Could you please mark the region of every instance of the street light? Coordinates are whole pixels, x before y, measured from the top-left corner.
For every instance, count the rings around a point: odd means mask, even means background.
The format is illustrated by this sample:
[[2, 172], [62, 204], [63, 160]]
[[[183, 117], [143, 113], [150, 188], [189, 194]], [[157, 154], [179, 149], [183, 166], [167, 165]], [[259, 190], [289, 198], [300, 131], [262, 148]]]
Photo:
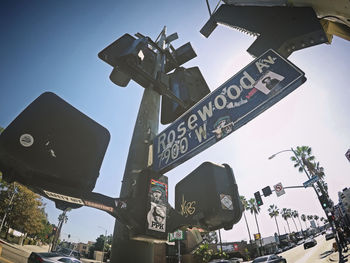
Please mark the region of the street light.
[[105, 236], [103, 244], [102, 253], [101, 263], [103, 262], [104, 258], [104, 249], [107, 236], [107, 229], [106, 229], [101, 226], [97, 226], [100, 228], [104, 230], [105, 230]]
[[[278, 152], [274, 154], [267, 158], [270, 160], [276, 156], [277, 155], [284, 152], [293, 152], [293, 153], [299, 164], [302, 168], [305, 173], [310, 180], [311, 177], [305, 168], [304, 164], [301, 162], [294, 149], [292, 147], [291, 149], [283, 150]], [[315, 189], [316, 193], [318, 192]]]
[[[305, 166], [303, 162], [301, 162], [293, 148], [289, 149], [291, 150], [283, 150], [274, 154], [267, 158], [270, 160], [280, 153], [289, 151], [293, 152], [294, 155], [297, 161], [302, 168], [305, 173], [310, 180], [311, 177], [305, 168]], [[326, 210], [326, 207], [324, 207], [320, 198], [322, 196], [326, 196], [328, 200], [328, 195], [324, 190], [320, 183], [318, 181], [317, 183], [319, 188], [321, 192], [321, 196], [319, 195], [317, 190], [316, 190], [315, 186], [312, 185], [313, 189], [314, 189], [317, 196], [326, 215], [328, 218], [328, 214]], [[336, 242], [338, 247], [340, 247], [338, 238], [337, 238], [335, 229], [332, 221], [331, 223], [330, 221], [333, 232], [335, 235]], [[342, 254], [342, 249], [338, 249], [339, 257], [340, 261], [338, 262], [342, 263], [344, 262], [343, 259], [344, 261]]]

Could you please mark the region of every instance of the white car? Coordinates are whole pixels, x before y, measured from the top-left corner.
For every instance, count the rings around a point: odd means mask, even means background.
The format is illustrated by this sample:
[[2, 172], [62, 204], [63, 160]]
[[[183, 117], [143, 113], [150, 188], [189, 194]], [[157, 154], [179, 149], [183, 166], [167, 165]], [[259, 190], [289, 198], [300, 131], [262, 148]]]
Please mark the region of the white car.
[[60, 262], [67, 263], [82, 263], [81, 261], [73, 257], [59, 256], [57, 257], [53, 257], [45, 259], [45, 262], [52, 263], [50, 262], [55, 263], [62, 263]]

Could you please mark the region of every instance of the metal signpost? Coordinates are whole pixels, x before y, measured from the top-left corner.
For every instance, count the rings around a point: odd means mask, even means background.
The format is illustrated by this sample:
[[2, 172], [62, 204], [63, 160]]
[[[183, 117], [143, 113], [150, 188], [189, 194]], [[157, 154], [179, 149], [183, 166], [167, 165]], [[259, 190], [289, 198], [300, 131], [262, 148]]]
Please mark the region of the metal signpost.
[[303, 72], [287, 60], [272, 50], [268, 50], [231, 78], [214, 91], [210, 93], [181, 116], [166, 129], [154, 138], [153, 145], [152, 164], [153, 170], [157, 172], [164, 173], [194, 156], [222, 139], [248, 122], [280, 100], [301, 85], [306, 79]]
[[320, 178], [317, 176], [315, 176], [311, 178], [310, 179], [303, 183], [303, 186], [306, 188], [312, 185], [317, 182]]

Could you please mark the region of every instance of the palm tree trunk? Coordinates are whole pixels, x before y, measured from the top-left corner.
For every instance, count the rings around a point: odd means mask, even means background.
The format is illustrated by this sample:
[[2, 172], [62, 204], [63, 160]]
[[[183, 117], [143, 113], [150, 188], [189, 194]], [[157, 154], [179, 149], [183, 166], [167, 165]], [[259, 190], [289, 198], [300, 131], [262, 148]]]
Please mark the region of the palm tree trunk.
[[247, 221], [246, 216], [244, 211], [243, 213], [245, 220], [246, 225], [248, 232], [250, 243], [251, 244], [252, 243], [250, 231]]
[[276, 216], [274, 216], [276, 225], [277, 227], [278, 232], [278, 236], [280, 236], [279, 226], [278, 225], [277, 221]]
[[289, 231], [289, 233], [291, 233], [289, 223], [287, 219], [286, 220]]
[[300, 224], [301, 228], [301, 231], [303, 231], [302, 225], [300, 219], [298, 215], [298, 220]]
[[297, 226], [293, 217], [291, 217], [294, 224], [297, 232], [299, 232]]
[[[262, 249], [262, 238], [259, 227], [256, 215], [255, 211], [254, 214], [257, 227], [258, 232], [260, 235], [260, 249]], [[260, 252], [261, 254], [261, 251]]]

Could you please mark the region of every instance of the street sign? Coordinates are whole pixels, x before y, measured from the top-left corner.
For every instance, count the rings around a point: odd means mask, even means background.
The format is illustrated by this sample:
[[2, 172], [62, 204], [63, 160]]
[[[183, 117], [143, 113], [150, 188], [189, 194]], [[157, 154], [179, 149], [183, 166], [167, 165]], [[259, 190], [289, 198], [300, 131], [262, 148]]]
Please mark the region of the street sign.
[[185, 240], [186, 238], [185, 231], [179, 230], [176, 231], [168, 234], [168, 238], [169, 242], [171, 242], [181, 240]]
[[260, 240], [261, 238], [261, 234], [259, 233], [255, 234], [254, 235], [254, 239], [256, 240]]
[[304, 185], [303, 186], [306, 188], [317, 182], [320, 178], [317, 176], [315, 176], [311, 178], [302, 184]]
[[187, 111], [163, 131], [154, 138], [153, 145], [153, 170], [157, 172], [164, 173], [194, 156], [227, 136], [251, 120], [286, 96], [302, 84], [306, 79], [303, 72], [290, 62], [272, 50], [268, 50], [231, 78], [214, 91], [209, 94]]
[[277, 197], [279, 197], [284, 194], [285, 194], [285, 191], [281, 183], [277, 183], [279, 184], [274, 185], [274, 189], [276, 193]]

